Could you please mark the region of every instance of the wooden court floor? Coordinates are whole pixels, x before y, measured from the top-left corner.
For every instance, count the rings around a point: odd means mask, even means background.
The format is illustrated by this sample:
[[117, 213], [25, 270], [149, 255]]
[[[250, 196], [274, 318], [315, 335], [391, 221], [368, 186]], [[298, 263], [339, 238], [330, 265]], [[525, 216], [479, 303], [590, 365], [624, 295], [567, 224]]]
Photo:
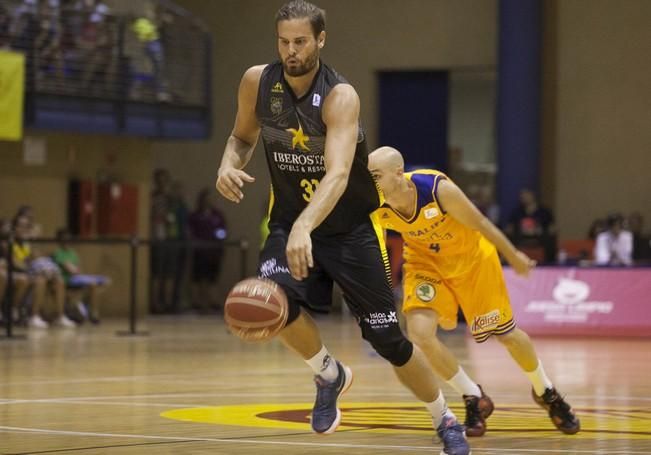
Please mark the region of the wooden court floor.
[[[0, 454], [8, 454], [343, 454], [440, 453], [427, 413], [398, 382], [388, 366], [360, 339], [356, 325], [347, 317], [335, 315], [318, 320], [331, 352], [354, 368], [355, 382], [342, 401], [344, 416], [339, 430], [329, 437], [311, 434], [307, 419], [315, 393], [309, 369], [276, 342], [263, 345], [244, 344], [227, 333], [219, 317], [150, 317], [142, 327], [149, 330], [149, 336], [119, 337], [114, 332], [127, 327], [127, 321], [105, 321], [98, 327], [84, 326], [76, 330], [30, 331], [24, 340], [0, 339]], [[479, 346], [461, 332], [445, 335], [445, 340], [462, 361], [463, 367], [481, 383], [497, 404], [485, 437], [471, 439], [474, 454], [651, 454], [651, 339], [534, 338], [547, 372], [581, 416], [583, 431], [575, 436], [565, 436], [554, 430], [544, 413], [531, 402], [528, 383], [502, 348], [492, 340]], [[448, 386], [443, 388], [456, 415], [464, 417], [460, 399]]]

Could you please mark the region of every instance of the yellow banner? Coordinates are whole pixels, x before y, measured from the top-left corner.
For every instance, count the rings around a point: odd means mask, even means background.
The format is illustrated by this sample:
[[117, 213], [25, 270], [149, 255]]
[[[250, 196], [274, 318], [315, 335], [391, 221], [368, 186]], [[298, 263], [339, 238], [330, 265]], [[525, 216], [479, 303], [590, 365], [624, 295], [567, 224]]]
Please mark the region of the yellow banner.
[[23, 54], [5, 51], [0, 51], [0, 140], [12, 140], [16, 141], [22, 139], [23, 107], [24, 89], [25, 67], [25, 59]]

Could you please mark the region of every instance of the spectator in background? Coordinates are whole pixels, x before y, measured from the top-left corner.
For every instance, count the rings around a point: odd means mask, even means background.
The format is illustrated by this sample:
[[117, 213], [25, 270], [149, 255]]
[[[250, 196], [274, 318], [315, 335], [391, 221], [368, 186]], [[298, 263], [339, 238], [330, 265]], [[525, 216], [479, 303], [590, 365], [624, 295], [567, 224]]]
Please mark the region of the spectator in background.
[[31, 316], [28, 321], [29, 326], [35, 328], [46, 328], [50, 325], [44, 320], [41, 313], [44, 307], [48, 289], [55, 300], [55, 317], [54, 322], [61, 327], [76, 327], [75, 323], [65, 316], [64, 312], [65, 298], [65, 285], [57, 266], [49, 257], [36, 255], [29, 242], [33, 228], [29, 218], [24, 215], [17, 215], [13, 222], [13, 227], [15, 235], [15, 242], [13, 246], [13, 260], [14, 268], [20, 273], [26, 273], [29, 277], [32, 288], [32, 301]]
[[607, 266], [628, 266], [632, 265], [633, 240], [633, 233], [624, 229], [624, 217], [620, 214], [616, 213], [608, 216], [606, 220], [608, 230], [597, 235], [594, 254], [596, 265]]
[[[156, 4], [151, 1], [147, 1], [144, 6], [144, 14], [133, 22], [132, 28], [136, 36], [143, 46], [144, 53], [149, 59], [151, 63], [156, 91], [156, 98], [160, 101], [169, 101], [170, 99], [164, 74], [165, 56], [163, 47], [159, 32], [160, 20]], [[134, 93], [137, 93], [138, 87], [134, 87]]]
[[20, 217], [26, 217], [28, 220], [31, 227], [29, 235], [30, 238], [37, 238], [41, 236], [43, 231], [41, 224], [37, 223], [35, 219], [34, 210], [32, 206], [28, 205], [21, 205], [17, 210], [16, 214], [13, 219]]
[[114, 34], [110, 26], [110, 11], [107, 5], [101, 0], [85, 0], [77, 6], [85, 19], [82, 26], [81, 31], [77, 37], [77, 47], [80, 52], [80, 64], [83, 65], [82, 84], [84, 91], [89, 91], [93, 89], [94, 85], [98, 85], [100, 89], [108, 90], [109, 79], [113, 72]]
[[80, 262], [77, 252], [69, 246], [70, 234], [68, 230], [64, 228], [57, 231], [57, 239], [59, 243], [57, 250], [52, 255], [55, 262], [59, 267], [63, 276], [67, 289], [82, 292], [86, 305], [78, 309], [81, 315], [88, 318], [89, 321], [95, 324], [99, 323], [99, 307], [97, 296], [111, 282], [108, 277], [100, 275], [90, 275], [81, 273]]
[[180, 311], [181, 303], [181, 290], [187, 255], [185, 242], [188, 237], [188, 227], [189, 209], [185, 197], [182, 185], [179, 181], [173, 181], [170, 188], [169, 209], [173, 216], [173, 223], [169, 225], [167, 241], [174, 241], [169, 245], [170, 255], [173, 259], [172, 284], [172, 294], [170, 302], [170, 306], [166, 310], [176, 314]]
[[162, 313], [168, 311], [172, 306], [174, 291], [174, 281], [178, 268], [175, 246], [169, 242], [177, 239], [178, 233], [178, 226], [172, 193], [172, 180], [169, 171], [165, 169], [156, 169], [153, 176], [153, 190], [151, 196], [151, 217], [150, 222], [152, 243], [151, 248], [151, 299], [150, 310], [154, 313]]
[[[8, 270], [9, 248], [8, 241], [12, 224], [3, 219], [0, 219], [0, 308], [2, 308], [8, 283]], [[29, 286], [29, 279], [27, 274], [14, 270], [12, 274], [13, 290], [12, 309], [13, 319], [17, 322], [20, 318], [20, 313], [21, 305], [24, 299]], [[0, 312], [0, 320], [4, 317]]]
[[189, 228], [192, 239], [205, 242], [212, 242], [212, 245], [203, 245], [195, 247], [193, 251], [192, 272], [192, 286], [193, 306], [203, 313], [211, 307], [218, 307], [214, 293], [214, 286], [220, 273], [224, 249], [223, 242], [227, 236], [227, 228], [224, 216], [215, 206], [212, 189], [204, 188], [198, 195], [195, 210], [189, 217]]
[[639, 212], [634, 212], [629, 215], [628, 222], [629, 228], [633, 235], [633, 260], [637, 263], [645, 264], [651, 261], [651, 237], [643, 232], [644, 224], [644, 220], [643, 215]]
[[592, 240], [596, 240], [597, 237], [601, 232], [605, 232], [608, 228], [606, 222], [606, 220], [602, 218], [598, 218], [593, 221], [589, 229], [588, 233], [588, 237]]
[[542, 247], [544, 250], [544, 258], [545, 262], [553, 262], [556, 258], [556, 244], [554, 219], [550, 210], [540, 204], [535, 194], [532, 190], [526, 188], [521, 190], [520, 195], [520, 204], [510, 215], [505, 231], [517, 247]]
[[4, 321], [4, 304], [5, 294], [7, 287], [8, 282], [7, 265], [7, 244], [5, 240], [0, 236], [0, 322]]

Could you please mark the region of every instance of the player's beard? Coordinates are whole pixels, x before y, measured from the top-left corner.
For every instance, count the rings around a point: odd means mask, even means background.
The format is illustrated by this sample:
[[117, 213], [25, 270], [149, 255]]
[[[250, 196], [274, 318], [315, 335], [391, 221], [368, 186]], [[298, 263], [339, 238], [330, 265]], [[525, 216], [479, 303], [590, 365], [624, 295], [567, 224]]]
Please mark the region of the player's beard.
[[[283, 68], [286, 74], [292, 77], [299, 77], [304, 75], [308, 73], [314, 69], [317, 64], [319, 57], [319, 51], [317, 47], [314, 52], [306, 57], [305, 61], [294, 66], [289, 66], [286, 62], [289, 58], [289, 57], [283, 61]], [[298, 60], [295, 56], [294, 58]]]

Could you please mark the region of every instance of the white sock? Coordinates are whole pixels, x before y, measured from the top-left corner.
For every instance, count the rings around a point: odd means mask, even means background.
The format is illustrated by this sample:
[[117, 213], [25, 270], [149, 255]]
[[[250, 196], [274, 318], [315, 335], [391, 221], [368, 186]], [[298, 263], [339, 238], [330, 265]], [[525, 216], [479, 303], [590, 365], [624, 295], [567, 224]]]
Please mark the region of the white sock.
[[435, 429], [439, 427], [444, 416], [448, 415], [456, 418], [453, 413], [449, 409], [441, 390], [439, 391], [439, 395], [437, 399], [430, 403], [425, 403], [426, 408], [428, 409], [432, 417]]
[[322, 346], [321, 350], [314, 356], [305, 362], [311, 367], [315, 374], [330, 382], [336, 380], [338, 376], [338, 370], [335, 359], [329, 354], [325, 346]]
[[470, 379], [470, 378], [463, 369], [460, 365], [458, 372], [450, 379], [446, 381], [455, 391], [461, 395], [469, 395], [479, 397], [481, 397], [481, 391], [476, 383]]
[[535, 392], [537, 396], [542, 396], [547, 388], [553, 388], [552, 382], [547, 376], [542, 366], [542, 362], [538, 358], [538, 365], [536, 369], [530, 372], [524, 372], [529, 379], [533, 386]]

